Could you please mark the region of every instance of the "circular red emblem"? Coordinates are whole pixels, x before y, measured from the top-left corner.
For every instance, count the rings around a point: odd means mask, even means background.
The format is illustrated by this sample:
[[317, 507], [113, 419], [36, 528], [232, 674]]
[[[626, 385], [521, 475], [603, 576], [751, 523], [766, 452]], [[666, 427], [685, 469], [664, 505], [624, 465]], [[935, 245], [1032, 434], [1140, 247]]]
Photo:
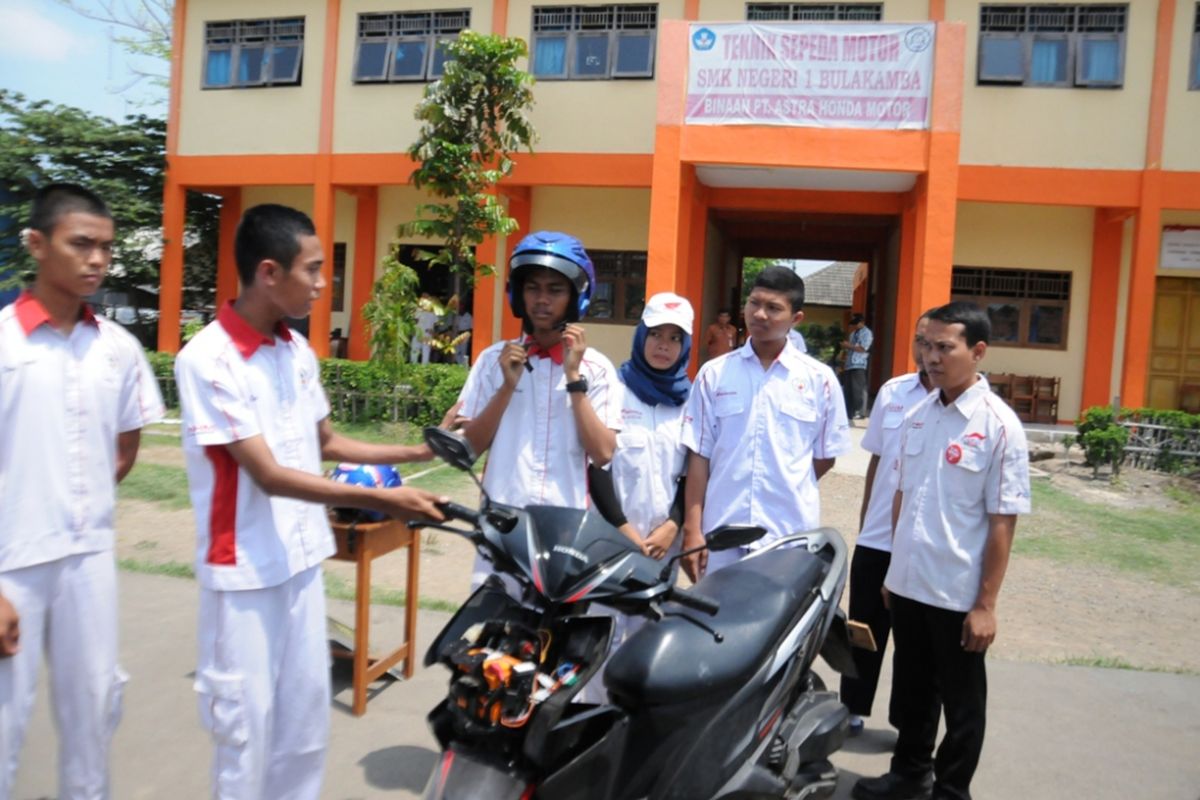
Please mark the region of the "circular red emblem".
[[945, 456], [948, 463], [952, 464], [956, 464], [962, 459], [962, 448], [956, 443], [952, 443], [946, 448]]

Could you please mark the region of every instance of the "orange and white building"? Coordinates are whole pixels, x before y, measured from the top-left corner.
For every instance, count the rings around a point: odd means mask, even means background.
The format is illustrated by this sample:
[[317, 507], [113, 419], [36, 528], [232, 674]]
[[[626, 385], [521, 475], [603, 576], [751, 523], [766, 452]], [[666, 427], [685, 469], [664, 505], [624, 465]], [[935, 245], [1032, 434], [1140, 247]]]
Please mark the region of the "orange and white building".
[[[737, 297], [743, 257], [828, 259], [866, 263], [860, 303], [877, 337], [872, 384], [907, 369], [912, 327], [920, 310], [959, 296], [988, 304], [998, 332], [986, 366], [995, 371], [1058, 377], [1060, 420], [1119, 395], [1123, 405], [1200, 406], [1200, 4], [1193, 0], [1131, 0], [1125, 3], [986, 3], [964, 0], [885, 0], [873, 3], [747, 2], [743, 0], [663, 0], [657, 3], [547, 4], [534, 0], [176, 0], [164, 220], [160, 349], [178, 349], [184, 207], [189, 190], [223, 195], [218, 300], [237, 294], [231, 234], [242, 209], [261, 202], [283, 202], [310, 212], [326, 245], [330, 284], [310, 319], [310, 338], [319, 353], [327, 352], [331, 329], [347, 332], [350, 358], [368, 358], [368, 335], [360, 314], [399, 224], [412, 218], [422, 197], [408, 182], [414, 166], [405, 151], [418, 133], [412, 110], [442, 65], [437, 42], [463, 28], [521, 37], [530, 45], [539, 142], [497, 190], [523, 231], [552, 228], [575, 233], [595, 255], [601, 275], [588, 339], [617, 361], [625, 358], [644, 294], [674, 289], [697, 304], [700, 330]], [[485, 243], [479, 258], [500, 265], [497, 276], [479, 280], [474, 293], [474, 350], [519, 330], [504, 301], [503, 264], [518, 236]]]

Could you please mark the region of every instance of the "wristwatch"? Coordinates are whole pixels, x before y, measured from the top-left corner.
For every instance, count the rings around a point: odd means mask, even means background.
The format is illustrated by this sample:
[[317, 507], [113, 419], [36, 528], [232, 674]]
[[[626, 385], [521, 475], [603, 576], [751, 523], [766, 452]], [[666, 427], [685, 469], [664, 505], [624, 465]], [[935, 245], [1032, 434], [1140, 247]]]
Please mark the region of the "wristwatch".
[[581, 377], [577, 380], [566, 383], [565, 389], [569, 393], [586, 393], [589, 387], [586, 377]]

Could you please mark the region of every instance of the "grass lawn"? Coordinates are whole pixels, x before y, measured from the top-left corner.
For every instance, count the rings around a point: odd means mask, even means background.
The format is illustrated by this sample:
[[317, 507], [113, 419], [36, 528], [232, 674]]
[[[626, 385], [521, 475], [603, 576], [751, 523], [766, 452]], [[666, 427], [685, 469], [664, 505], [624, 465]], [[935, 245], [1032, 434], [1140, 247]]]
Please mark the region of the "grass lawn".
[[139, 460], [118, 487], [118, 496], [122, 499], [133, 499], [156, 502], [173, 511], [191, 507], [185, 468], [181, 467], [161, 465]]
[[1200, 498], [1183, 490], [1168, 490], [1169, 500], [1154, 508], [1122, 508], [1087, 502], [1043, 481], [1036, 481], [1032, 484], [1034, 513], [1019, 521], [1013, 552], [1075, 563], [1083, 560], [1141, 576], [1159, 583], [1200, 590]]

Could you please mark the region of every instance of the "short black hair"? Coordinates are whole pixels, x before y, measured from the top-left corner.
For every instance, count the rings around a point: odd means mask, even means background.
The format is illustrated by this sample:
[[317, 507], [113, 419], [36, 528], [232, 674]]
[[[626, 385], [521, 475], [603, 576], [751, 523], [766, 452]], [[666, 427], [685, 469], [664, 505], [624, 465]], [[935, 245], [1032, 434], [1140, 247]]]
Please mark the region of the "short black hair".
[[860, 323], [865, 322], [865, 318], [863, 314], [859, 313], [855, 313], [850, 316], [850, 324], [852, 325]]
[[53, 183], [40, 188], [35, 192], [31, 206], [29, 227], [49, 237], [54, 228], [63, 217], [71, 213], [83, 213], [112, 220], [112, 215], [105, 203], [93, 192], [79, 185], [72, 183]]
[[717, 314], [719, 316], [722, 314], [724, 314], [732, 316], [732, 311], [727, 307], [722, 307], [718, 309]]
[[285, 271], [290, 270], [293, 262], [300, 250], [299, 237], [316, 235], [315, 227], [309, 216], [293, 208], [277, 204], [261, 204], [248, 209], [243, 215], [236, 232], [234, 248], [238, 272], [243, 286], [253, 285], [257, 267], [264, 259], [271, 259], [282, 265]]
[[805, 299], [805, 288], [803, 279], [792, 270], [781, 266], [771, 266], [764, 269], [754, 281], [751, 289], [760, 288], [783, 293], [787, 296], [793, 313], [802, 310]]
[[986, 313], [981, 307], [974, 303], [963, 301], [954, 301], [930, 310], [926, 315], [929, 320], [947, 324], [961, 323], [964, 329], [963, 334], [969, 348], [980, 342], [989, 343], [991, 330], [990, 320]]

